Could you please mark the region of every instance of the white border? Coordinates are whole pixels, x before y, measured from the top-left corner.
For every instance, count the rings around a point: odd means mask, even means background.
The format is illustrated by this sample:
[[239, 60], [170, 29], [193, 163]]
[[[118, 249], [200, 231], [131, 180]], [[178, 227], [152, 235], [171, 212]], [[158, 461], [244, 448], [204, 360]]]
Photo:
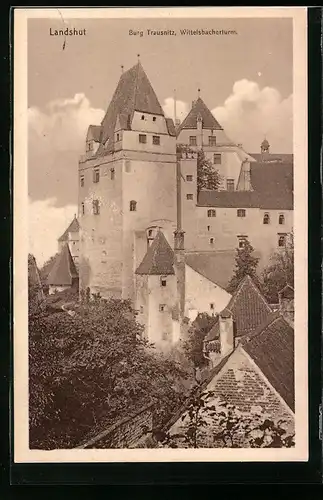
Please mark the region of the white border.
[[[58, 9], [15, 9], [14, 14], [14, 282], [13, 286], [14, 294], [14, 459], [15, 463], [48, 462], [190, 462], [246, 461], [250, 462], [271, 461], [308, 461], [308, 419], [307, 338], [307, 183], [307, 8], [248, 8], [179, 7], [174, 8]], [[293, 108], [294, 114], [294, 188], [295, 200], [294, 221], [295, 243], [295, 328], [296, 446], [292, 449], [200, 449], [194, 450], [176, 449], [64, 450], [45, 451], [28, 449], [28, 392], [27, 271], [28, 237], [27, 210], [28, 205], [27, 180], [27, 20], [31, 18], [58, 18], [62, 17], [69, 18], [205, 18], [265, 18], [288, 17], [293, 18], [294, 76]]]

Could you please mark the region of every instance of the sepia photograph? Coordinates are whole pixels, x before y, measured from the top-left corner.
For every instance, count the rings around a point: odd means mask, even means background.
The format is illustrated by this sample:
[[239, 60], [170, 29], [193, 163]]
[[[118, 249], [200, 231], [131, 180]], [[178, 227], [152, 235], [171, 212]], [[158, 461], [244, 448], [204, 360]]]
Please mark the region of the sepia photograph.
[[15, 455], [17, 461], [128, 461], [307, 460], [307, 217], [306, 8], [194, 8], [124, 9], [32, 9], [15, 11], [15, 196], [14, 291]]

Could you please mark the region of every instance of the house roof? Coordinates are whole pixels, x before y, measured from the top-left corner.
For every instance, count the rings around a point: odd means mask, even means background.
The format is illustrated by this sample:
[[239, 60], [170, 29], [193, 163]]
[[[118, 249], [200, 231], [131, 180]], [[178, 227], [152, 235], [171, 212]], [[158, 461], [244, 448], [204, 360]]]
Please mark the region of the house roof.
[[[236, 337], [239, 337], [250, 334], [256, 330], [266, 319], [273, 311], [249, 275], [247, 275], [241, 282], [231, 298], [229, 303], [224, 310], [231, 312], [234, 321]], [[220, 333], [219, 326], [219, 322], [217, 321], [206, 337], [204, 341], [211, 341], [217, 339]]]
[[269, 165], [257, 163], [250, 163], [250, 178], [253, 191], [218, 191], [204, 190], [199, 193], [198, 202], [198, 206], [221, 208], [255, 208], [266, 209], [289, 210], [293, 210], [293, 165], [286, 163], [277, 163]]
[[186, 264], [190, 266], [195, 271], [222, 288], [226, 288], [232, 275], [235, 263], [235, 250], [226, 250], [222, 251], [189, 252], [185, 252], [185, 258]]
[[285, 299], [283, 298], [293, 299], [294, 297], [294, 288], [288, 284], [278, 293], [279, 297]]
[[102, 130], [102, 127], [99, 125], [90, 125], [88, 129], [87, 138], [87, 140], [93, 140], [96, 142], [100, 142]]
[[174, 253], [162, 232], [158, 231], [156, 236], [151, 245], [148, 249], [141, 263], [138, 267], [135, 273], [142, 275], [170, 275], [174, 274], [174, 269], [173, 265], [174, 261]]
[[179, 126], [177, 130], [178, 135], [182, 129], [197, 129], [197, 118], [199, 114], [202, 119], [202, 129], [220, 130], [224, 130], [221, 126], [217, 121], [209, 109], [200, 97], [195, 101], [194, 100], [191, 110], [183, 121]]
[[176, 132], [174, 123], [172, 119], [170, 118], [166, 118], [166, 123], [168, 132], [170, 136], [176, 136]]
[[106, 144], [107, 148], [112, 147], [114, 131], [118, 115], [123, 128], [129, 129], [131, 121], [134, 111], [137, 111], [165, 116], [163, 110], [147, 76], [140, 62], [121, 75], [119, 82], [110, 103], [105, 116], [102, 121], [102, 144]]
[[294, 330], [278, 312], [269, 315], [266, 320], [250, 338], [242, 342], [242, 347], [254, 361], [270, 383], [293, 411], [295, 410], [294, 389]]
[[263, 153], [249, 153], [256, 161], [260, 163], [277, 162], [288, 163], [292, 164], [293, 162], [293, 154], [279, 153], [275, 154], [271, 153], [268, 153], [264, 155]]
[[68, 227], [58, 240], [59, 242], [66, 241], [68, 238], [68, 234], [71, 232], [78, 232], [79, 230], [79, 223], [76, 217], [76, 215]]
[[47, 281], [48, 285], [72, 285], [73, 279], [78, 278], [78, 273], [71, 255], [68, 244], [65, 244], [61, 252], [57, 257], [53, 266], [48, 276]]

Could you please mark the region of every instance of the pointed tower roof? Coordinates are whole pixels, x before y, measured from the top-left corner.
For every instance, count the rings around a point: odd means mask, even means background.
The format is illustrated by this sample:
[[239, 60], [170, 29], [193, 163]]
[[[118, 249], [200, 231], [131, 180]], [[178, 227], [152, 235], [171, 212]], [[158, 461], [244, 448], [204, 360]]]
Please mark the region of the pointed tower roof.
[[197, 129], [197, 119], [200, 115], [202, 119], [202, 129], [220, 130], [224, 130], [221, 126], [217, 121], [209, 109], [200, 97], [195, 101], [194, 100], [191, 110], [181, 124], [178, 129], [178, 133], [183, 129]]
[[157, 235], [149, 248], [141, 263], [137, 269], [135, 274], [146, 275], [171, 275], [175, 274], [173, 265], [174, 259], [174, 253], [162, 232], [158, 231]]
[[65, 244], [61, 252], [57, 257], [50, 273], [47, 279], [47, 283], [50, 285], [72, 285], [73, 279], [78, 278], [78, 273], [71, 255], [68, 244]]
[[79, 230], [79, 223], [75, 215], [74, 218], [68, 227], [58, 240], [59, 242], [66, 241], [68, 238], [68, 233], [73, 232], [78, 232]]
[[163, 110], [148, 78], [139, 60], [137, 64], [122, 74], [105, 116], [102, 121], [102, 143], [105, 144], [108, 140], [112, 141], [115, 126], [118, 115], [121, 122], [129, 129], [131, 120], [134, 111], [144, 112], [164, 116]]

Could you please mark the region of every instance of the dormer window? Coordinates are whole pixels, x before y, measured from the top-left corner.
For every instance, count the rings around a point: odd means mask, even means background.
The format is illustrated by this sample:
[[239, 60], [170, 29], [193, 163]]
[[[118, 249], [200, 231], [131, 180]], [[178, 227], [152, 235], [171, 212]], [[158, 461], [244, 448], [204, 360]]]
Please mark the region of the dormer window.
[[137, 203], [135, 200], [131, 200], [130, 202], [130, 206], [129, 207], [131, 212], [132, 212], [136, 211]]
[[148, 143], [147, 142], [147, 136], [144, 134], [139, 134], [139, 143], [144, 144]]
[[270, 222], [270, 217], [269, 213], [265, 213], [263, 219], [263, 224], [267, 224], [267, 226]]

